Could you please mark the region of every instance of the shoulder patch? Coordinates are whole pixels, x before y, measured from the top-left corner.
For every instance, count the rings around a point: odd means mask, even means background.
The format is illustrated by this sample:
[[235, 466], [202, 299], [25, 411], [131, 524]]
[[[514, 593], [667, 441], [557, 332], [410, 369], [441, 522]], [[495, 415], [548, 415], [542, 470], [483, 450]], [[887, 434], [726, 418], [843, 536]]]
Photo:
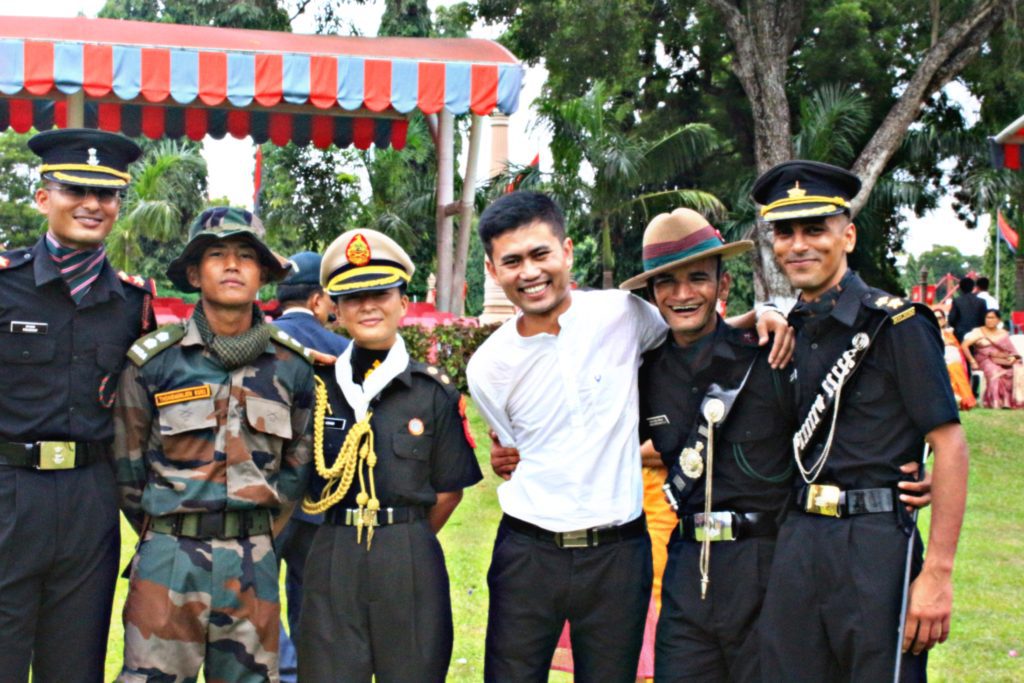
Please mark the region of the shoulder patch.
[[139, 275], [132, 275], [122, 270], [117, 273], [120, 280], [130, 285], [143, 290], [151, 295], [156, 296], [156, 285], [155, 280], [149, 278], [145, 278]]
[[184, 325], [180, 323], [173, 323], [162, 327], [149, 334], [142, 337], [132, 344], [127, 354], [129, 359], [138, 366], [142, 366], [158, 354], [178, 342], [184, 337], [185, 331]]
[[[889, 295], [883, 291], [872, 288], [864, 297], [864, 303], [866, 307], [883, 312], [891, 319], [893, 325], [897, 325], [913, 317], [920, 312], [926, 312], [930, 313], [930, 309], [924, 304], [904, 298]], [[934, 317], [929, 315], [928, 319]]]
[[30, 262], [32, 257], [31, 248], [20, 248], [0, 254], [0, 270], [15, 268]]
[[271, 323], [273, 330], [271, 336], [271, 340], [293, 351], [309, 363], [313, 365], [313, 355], [311, 351], [284, 331]]

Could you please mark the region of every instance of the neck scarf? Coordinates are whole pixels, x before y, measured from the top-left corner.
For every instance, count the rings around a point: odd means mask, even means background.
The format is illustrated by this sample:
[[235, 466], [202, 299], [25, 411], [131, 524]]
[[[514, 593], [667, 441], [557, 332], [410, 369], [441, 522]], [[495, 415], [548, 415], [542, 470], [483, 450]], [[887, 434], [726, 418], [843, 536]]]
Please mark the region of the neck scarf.
[[105, 261], [105, 248], [101, 245], [94, 249], [76, 249], [62, 245], [49, 230], [45, 237], [45, 246], [51, 258], [58, 268], [69, 289], [71, 295], [76, 304], [80, 303], [98, 277]]
[[838, 284], [824, 293], [816, 301], [809, 301], [799, 298], [792, 312], [812, 321], [830, 315], [838, 302], [843, 290], [848, 286], [854, 275], [853, 270], [847, 270]]
[[410, 359], [402, 336], [397, 336], [395, 344], [391, 348], [382, 364], [365, 379], [360, 386], [353, 380], [352, 363], [353, 354], [356, 347], [355, 343], [350, 344], [335, 363], [335, 378], [348, 404], [353, 410], [356, 421], [360, 421], [365, 417], [370, 403], [390, 382], [407, 368]]
[[264, 322], [263, 315], [258, 306], [253, 303], [253, 320], [250, 329], [236, 336], [216, 336], [210, 327], [201, 301], [196, 304], [192, 318], [198, 328], [203, 342], [229, 370], [248, 365], [264, 352], [272, 332], [272, 327]]

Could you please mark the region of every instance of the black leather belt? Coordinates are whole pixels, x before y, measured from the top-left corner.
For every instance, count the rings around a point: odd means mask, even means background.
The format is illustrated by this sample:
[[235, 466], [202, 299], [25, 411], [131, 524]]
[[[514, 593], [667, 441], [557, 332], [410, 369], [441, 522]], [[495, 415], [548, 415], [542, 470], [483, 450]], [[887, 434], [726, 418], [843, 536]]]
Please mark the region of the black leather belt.
[[[732, 541], [755, 537], [775, 536], [778, 530], [775, 513], [757, 512], [716, 511], [711, 513], [710, 536], [712, 541]], [[703, 513], [682, 515], [678, 526], [680, 537], [688, 541], [702, 541], [705, 531], [705, 518]]]
[[553, 532], [505, 514], [500, 522], [514, 531], [541, 540], [553, 543], [560, 548], [576, 548], [595, 547], [642, 536], [647, 533], [646, 521], [643, 515], [631, 521], [619, 526], [594, 528], [565, 532]]
[[265, 508], [249, 510], [234, 510], [211, 512], [181, 513], [150, 518], [148, 528], [153, 531], [176, 536], [199, 539], [209, 539], [214, 538], [223, 540], [269, 534], [272, 528], [271, 513]]
[[891, 512], [897, 508], [896, 493], [893, 488], [877, 488], [846, 490], [834, 485], [812, 484], [800, 487], [797, 492], [796, 503], [797, 508], [805, 513], [823, 516], [840, 517], [865, 514]]
[[[424, 506], [410, 506], [408, 507], [389, 507], [381, 508], [377, 513], [375, 526], [379, 527], [412, 522], [425, 519], [427, 515]], [[325, 514], [324, 523], [336, 526], [355, 526], [364, 513], [358, 509], [348, 508], [330, 508]]]
[[4, 465], [50, 471], [72, 469], [85, 467], [110, 457], [111, 446], [109, 441], [93, 441], [89, 442], [61, 441], [13, 442], [0, 441], [0, 465]]

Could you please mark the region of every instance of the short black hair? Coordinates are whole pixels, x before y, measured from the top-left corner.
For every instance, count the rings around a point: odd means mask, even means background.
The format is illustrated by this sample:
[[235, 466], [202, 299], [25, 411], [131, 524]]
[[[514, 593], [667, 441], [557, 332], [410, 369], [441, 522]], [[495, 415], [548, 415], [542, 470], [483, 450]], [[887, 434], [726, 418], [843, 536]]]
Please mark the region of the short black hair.
[[976, 285], [979, 290], [986, 291], [989, 289], [990, 283], [989, 278], [983, 276], [976, 279]]
[[973, 291], [975, 284], [975, 282], [973, 278], [966, 276], [961, 278], [959, 282], [959, 290], [964, 293], [969, 293]]
[[489, 258], [492, 254], [492, 241], [502, 234], [528, 225], [537, 221], [547, 222], [558, 240], [565, 240], [565, 219], [562, 211], [552, 198], [543, 193], [531, 191], [515, 191], [502, 196], [490, 205], [481, 215], [477, 228], [479, 237]]
[[1002, 315], [999, 309], [988, 309], [985, 314], [986, 318], [988, 314], [995, 314], [998, 319], [1002, 320]]
[[280, 284], [277, 288], [277, 299], [282, 306], [292, 302], [305, 303], [311, 295], [323, 291], [321, 284]]

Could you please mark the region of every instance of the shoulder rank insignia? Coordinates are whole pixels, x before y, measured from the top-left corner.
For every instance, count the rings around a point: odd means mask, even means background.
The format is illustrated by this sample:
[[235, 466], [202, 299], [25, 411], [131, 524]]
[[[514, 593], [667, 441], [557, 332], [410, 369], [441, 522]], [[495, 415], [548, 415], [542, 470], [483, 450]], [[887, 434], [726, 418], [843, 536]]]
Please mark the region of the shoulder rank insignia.
[[154, 280], [149, 278], [145, 278], [139, 275], [133, 275], [123, 271], [119, 271], [118, 274], [119, 279], [128, 284], [143, 290], [156, 297], [156, 284]]
[[916, 310], [913, 306], [892, 316], [892, 321], [894, 325], [898, 324], [915, 315]]
[[885, 307], [893, 310], [901, 308], [908, 303], [900, 297], [881, 296], [875, 300], [875, 306], [881, 308]]
[[130, 348], [127, 355], [130, 360], [140, 367], [150, 360], [156, 355], [178, 342], [184, 337], [185, 331], [184, 325], [180, 323], [174, 323], [160, 328], [136, 341]]
[[313, 355], [310, 349], [309, 349], [289, 335], [283, 330], [271, 324], [273, 331], [270, 339], [292, 350], [312, 365], [313, 362]]

